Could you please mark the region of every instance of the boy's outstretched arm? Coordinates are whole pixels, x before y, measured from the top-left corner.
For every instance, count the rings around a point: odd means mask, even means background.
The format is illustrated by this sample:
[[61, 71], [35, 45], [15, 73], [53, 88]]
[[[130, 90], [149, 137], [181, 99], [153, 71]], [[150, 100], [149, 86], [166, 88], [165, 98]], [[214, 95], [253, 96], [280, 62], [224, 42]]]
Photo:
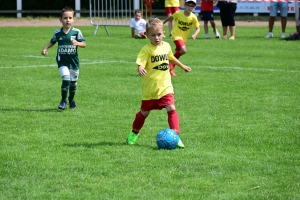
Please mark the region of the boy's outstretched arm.
[[169, 60], [170, 62], [178, 66], [184, 70], [186, 72], [190, 72], [192, 69], [189, 67], [180, 62], [177, 58], [173, 57], [175, 58], [173, 60]]
[[163, 21], [163, 25], [164, 24], [169, 21], [172, 21], [174, 19], [172, 15], [168, 17]]
[[48, 53], [48, 49], [52, 47], [53, 46], [55, 45], [50, 42], [43, 48], [43, 50], [41, 52], [42, 55], [46, 55]]
[[199, 27], [197, 28], [196, 29], [196, 30], [194, 34], [192, 35], [192, 39], [195, 40], [200, 31], [200, 27]]

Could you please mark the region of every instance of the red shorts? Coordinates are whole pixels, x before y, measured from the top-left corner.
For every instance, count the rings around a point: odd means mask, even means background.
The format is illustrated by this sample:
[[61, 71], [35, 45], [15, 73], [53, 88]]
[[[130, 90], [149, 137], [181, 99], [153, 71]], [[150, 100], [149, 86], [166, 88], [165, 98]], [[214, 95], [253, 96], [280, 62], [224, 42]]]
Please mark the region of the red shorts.
[[168, 94], [159, 99], [151, 100], [142, 100], [141, 110], [145, 111], [156, 110], [160, 110], [164, 108], [168, 105], [174, 104], [174, 95], [172, 94]]
[[185, 46], [185, 44], [182, 40], [178, 39], [180, 40], [175, 40], [174, 43], [176, 46], [175, 50], [180, 50], [182, 46]]
[[173, 14], [180, 9], [177, 7], [165, 7], [165, 12], [167, 15], [172, 14]]

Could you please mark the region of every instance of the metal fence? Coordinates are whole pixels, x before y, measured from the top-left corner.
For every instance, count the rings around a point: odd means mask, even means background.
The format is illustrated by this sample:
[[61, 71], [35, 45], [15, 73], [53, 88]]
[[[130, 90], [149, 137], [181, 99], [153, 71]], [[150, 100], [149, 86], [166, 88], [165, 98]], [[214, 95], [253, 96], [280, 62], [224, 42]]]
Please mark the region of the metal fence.
[[121, 0], [91, 0], [89, 1], [90, 5], [90, 23], [94, 26], [96, 26], [94, 33], [94, 37], [96, 35], [98, 30], [99, 26], [103, 26], [105, 28], [107, 35], [111, 35], [110, 34], [108, 30], [108, 26], [129, 26], [130, 20], [134, 15], [134, 10], [137, 9], [144, 11], [144, 1], [142, 0], [125, 0], [127, 1]]

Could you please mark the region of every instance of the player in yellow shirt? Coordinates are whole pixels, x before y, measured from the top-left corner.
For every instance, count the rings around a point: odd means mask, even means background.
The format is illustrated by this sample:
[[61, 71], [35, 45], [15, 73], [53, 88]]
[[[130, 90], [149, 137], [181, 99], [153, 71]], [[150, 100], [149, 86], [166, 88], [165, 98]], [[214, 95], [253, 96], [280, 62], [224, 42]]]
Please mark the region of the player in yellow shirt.
[[[171, 47], [169, 43], [162, 41], [164, 34], [163, 24], [162, 21], [156, 18], [152, 18], [147, 22], [146, 29], [147, 38], [151, 41], [141, 49], [137, 57], [136, 63], [138, 66], [138, 72], [142, 79], [142, 101], [140, 111], [137, 113], [132, 126], [132, 130], [129, 134], [126, 142], [130, 145], [134, 145], [143, 126], [146, 119], [150, 113], [151, 110], [159, 110], [166, 108], [168, 116], [168, 121], [170, 128], [174, 130], [179, 134], [180, 130], [179, 124], [179, 120], [174, 103], [174, 92], [169, 71], [169, 62], [177, 65], [187, 72], [191, 72], [191, 68], [183, 64], [177, 59], [173, 55]], [[184, 143], [179, 139], [178, 147], [184, 148]]]
[[[179, 0], [165, 0], [165, 13], [166, 13], [168, 17], [175, 13], [175, 12], [179, 10], [179, 6], [180, 6]], [[172, 37], [172, 31], [173, 25], [173, 21], [169, 21], [168, 24], [169, 32], [169, 36]]]
[[[192, 13], [196, 6], [196, 0], [187, 0], [185, 3], [185, 10], [175, 12], [172, 16], [168, 17], [163, 23], [165, 24], [166, 22], [174, 20], [175, 22], [172, 30], [172, 34], [174, 42], [176, 46], [175, 52], [174, 56], [178, 59], [179, 59], [181, 55], [185, 54], [187, 52], [186, 43], [187, 40], [191, 29], [193, 27], [196, 29], [194, 34], [191, 36], [193, 40], [195, 40], [200, 31], [200, 25], [197, 18], [195, 14]], [[172, 76], [176, 76], [176, 74], [174, 71], [175, 64], [174, 66], [171, 62], [170, 65], [170, 72]]]

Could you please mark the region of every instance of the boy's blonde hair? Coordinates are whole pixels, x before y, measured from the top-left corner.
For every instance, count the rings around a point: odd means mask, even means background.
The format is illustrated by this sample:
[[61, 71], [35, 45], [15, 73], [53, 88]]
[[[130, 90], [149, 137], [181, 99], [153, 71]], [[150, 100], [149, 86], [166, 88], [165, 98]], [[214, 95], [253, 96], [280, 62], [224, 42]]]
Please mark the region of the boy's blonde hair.
[[146, 25], [146, 32], [150, 31], [148, 30], [151, 29], [162, 29], [163, 31], [163, 23], [160, 19], [156, 18], [153, 18], [149, 19]]

